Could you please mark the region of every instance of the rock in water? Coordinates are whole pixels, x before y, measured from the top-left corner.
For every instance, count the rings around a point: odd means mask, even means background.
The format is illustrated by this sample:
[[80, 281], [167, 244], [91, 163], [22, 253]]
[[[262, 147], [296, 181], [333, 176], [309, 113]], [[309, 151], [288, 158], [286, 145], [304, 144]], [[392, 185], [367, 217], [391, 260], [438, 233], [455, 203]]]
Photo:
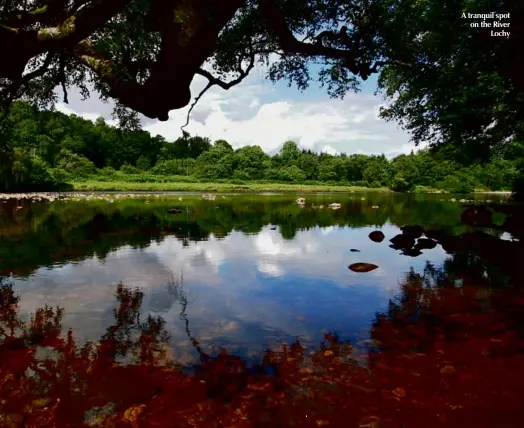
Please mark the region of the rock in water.
[[414, 257], [418, 257], [418, 256], [423, 254], [419, 249], [415, 248], [411, 248], [409, 249], [403, 250], [402, 254], [407, 256]]
[[398, 234], [389, 241], [398, 249], [401, 249], [406, 250], [412, 248], [415, 243], [415, 239], [411, 236], [406, 234]]
[[355, 263], [348, 266], [348, 267], [351, 271], [359, 273], [364, 273], [369, 272], [378, 268], [378, 266], [374, 264], [368, 263]]
[[437, 243], [437, 242], [432, 239], [424, 238], [419, 238], [416, 243], [414, 248], [417, 249], [432, 249], [436, 247]]
[[379, 231], [374, 231], [369, 234], [369, 239], [373, 241], [374, 242], [380, 243], [381, 242], [385, 239], [383, 232]]
[[421, 226], [417, 225], [407, 225], [401, 228], [403, 234], [413, 237], [415, 239], [419, 238], [424, 234], [424, 230]]

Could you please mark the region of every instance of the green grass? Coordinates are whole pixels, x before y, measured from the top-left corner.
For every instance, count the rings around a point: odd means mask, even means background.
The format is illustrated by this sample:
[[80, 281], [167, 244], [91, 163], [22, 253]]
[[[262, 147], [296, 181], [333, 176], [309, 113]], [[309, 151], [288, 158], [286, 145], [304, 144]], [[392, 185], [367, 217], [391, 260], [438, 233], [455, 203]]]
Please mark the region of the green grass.
[[182, 182], [135, 182], [86, 180], [71, 182], [75, 191], [184, 191], [207, 192], [312, 192], [391, 192], [386, 188], [377, 188], [373, 189], [365, 187], [351, 186], [294, 184], [272, 183], [247, 182], [244, 184], [220, 183], [206, 183], [198, 182], [194, 183]]

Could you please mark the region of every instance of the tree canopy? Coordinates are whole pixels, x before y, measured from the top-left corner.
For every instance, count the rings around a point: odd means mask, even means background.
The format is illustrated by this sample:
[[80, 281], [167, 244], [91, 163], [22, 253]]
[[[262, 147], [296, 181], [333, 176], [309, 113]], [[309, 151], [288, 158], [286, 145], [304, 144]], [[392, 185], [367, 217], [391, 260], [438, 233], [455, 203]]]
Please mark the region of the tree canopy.
[[278, 153], [270, 157], [260, 146], [254, 145], [235, 148], [224, 139], [213, 142], [207, 138], [185, 133], [174, 141], [169, 141], [159, 135], [154, 136], [144, 130], [131, 130], [110, 126], [102, 118], [92, 121], [73, 115], [41, 110], [21, 101], [14, 101], [7, 118], [6, 131], [0, 141], [8, 150], [4, 156], [0, 156], [0, 191], [49, 190], [66, 183], [78, 180], [161, 182], [173, 181], [228, 180], [240, 183], [250, 180], [266, 180], [283, 183], [323, 183], [374, 188], [388, 187], [396, 191], [427, 191], [431, 188], [450, 191], [469, 192], [476, 188], [499, 190], [509, 189], [522, 167], [524, 144], [517, 142], [508, 143], [502, 151], [489, 162], [469, 162], [460, 149], [450, 146], [419, 150], [416, 154], [400, 155], [390, 161], [383, 155], [346, 154], [332, 155], [300, 149], [294, 141], [285, 141]]
[[[377, 19], [383, 11], [383, 2], [376, 0], [329, 1], [311, 0], [232, 0], [225, 2], [210, 0], [30, 0], [22, 1], [2, 0], [0, 12], [0, 34], [3, 61], [0, 69], [3, 97], [7, 101], [22, 96], [33, 97], [42, 102], [52, 101], [54, 88], [59, 84], [66, 90], [71, 84], [87, 89], [85, 82], [91, 82], [103, 98], [113, 98], [120, 106], [129, 108], [150, 118], [168, 120], [168, 111], [188, 106], [191, 98], [189, 86], [196, 74], [208, 78], [209, 86], [218, 85], [226, 90], [240, 82], [258, 62], [269, 63], [269, 55], [274, 54], [278, 61], [271, 63], [270, 78], [294, 81], [303, 90], [311, 79], [306, 65], [317, 58], [323, 66], [318, 78], [332, 96], [339, 96], [355, 86], [358, 77], [365, 79], [385, 63], [381, 61], [383, 41], [376, 30]], [[229, 82], [221, 79], [234, 72], [238, 76]]]
[[[402, 67], [392, 64], [383, 69], [379, 78], [379, 86], [394, 103], [381, 111], [383, 118], [397, 121], [410, 132], [415, 143], [450, 144], [461, 145], [463, 154], [470, 159], [487, 159], [501, 149], [502, 145], [512, 140], [522, 140], [524, 132], [524, 85], [522, 48], [524, 40], [524, 34], [515, 24], [524, 17], [524, 3], [513, 0], [465, 0], [450, 2], [443, 2], [439, 0], [423, 0], [419, 1], [390, 1], [397, 6], [390, 20], [403, 19], [404, 28], [398, 37], [398, 47], [409, 59], [413, 67]], [[480, 24], [481, 19], [467, 18], [468, 14], [485, 13], [495, 12], [492, 18], [484, 21], [492, 27], [474, 27], [475, 23]], [[494, 21], [509, 24], [509, 37], [491, 36], [492, 30], [501, 30], [494, 27]]]
[[[115, 100], [115, 114], [124, 123], [136, 123], [137, 113], [166, 121], [170, 110], [184, 108], [195, 97], [194, 105], [207, 89], [215, 85], [228, 89], [240, 83], [258, 63], [267, 66], [270, 81], [285, 80], [304, 91], [315, 79], [333, 97], [343, 97], [348, 91], [359, 90], [359, 83], [374, 73], [379, 73], [379, 89], [393, 102], [381, 111], [383, 118], [397, 121], [411, 133], [414, 143], [457, 144], [463, 147], [463, 156], [470, 160], [490, 158], [505, 142], [523, 139], [524, 95], [523, 63], [521, 51], [524, 33], [512, 23], [507, 37], [492, 37], [490, 28], [471, 25], [476, 20], [463, 17], [470, 13], [505, 13], [509, 17], [484, 20], [514, 23], [524, 17], [524, 3], [517, 0], [457, 0], [451, 3], [438, 0], [231, 0], [224, 2], [204, 0], [0, 0], [0, 53], [5, 60], [0, 62], [0, 99], [5, 108], [16, 98], [23, 98], [44, 107], [57, 100], [56, 87], [61, 86], [67, 103], [67, 88], [77, 85], [86, 97], [92, 87], [103, 100]], [[206, 78], [208, 83], [200, 94], [191, 94], [190, 85], [196, 74]]]

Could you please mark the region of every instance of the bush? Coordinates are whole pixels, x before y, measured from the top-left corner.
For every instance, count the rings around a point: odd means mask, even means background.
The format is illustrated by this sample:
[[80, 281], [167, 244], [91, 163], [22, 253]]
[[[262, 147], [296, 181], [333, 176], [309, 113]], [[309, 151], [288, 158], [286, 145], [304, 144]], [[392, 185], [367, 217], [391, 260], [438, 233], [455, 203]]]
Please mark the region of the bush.
[[95, 174], [97, 170], [93, 162], [92, 162], [84, 156], [72, 152], [66, 149], [62, 149], [59, 154], [57, 158], [57, 167], [75, 176], [82, 177], [89, 176], [87, 175]]
[[241, 170], [235, 170], [233, 173], [233, 179], [239, 181], [249, 181], [250, 179], [248, 172]]
[[31, 160], [29, 177], [32, 188], [36, 189], [40, 189], [44, 190], [50, 188], [55, 184], [55, 180], [48, 170], [49, 166], [44, 160], [38, 157], [33, 157]]
[[396, 192], [406, 192], [411, 190], [413, 186], [402, 176], [402, 175], [398, 174], [393, 178], [391, 185], [391, 190], [395, 191]]
[[288, 182], [302, 182], [306, 180], [306, 175], [301, 169], [294, 165], [290, 166], [270, 169], [267, 173], [265, 177], [274, 180]]
[[127, 163], [122, 166], [121, 165], [120, 172], [121, 172], [125, 174], [140, 174], [142, 171], [135, 167]]
[[352, 183], [353, 186], [362, 187], [370, 187], [370, 183], [367, 181], [363, 180], [359, 180]]
[[106, 166], [99, 171], [99, 174], [105, 176], [113, 176], [116, 174], [116, 170], [113, 168], [109, 166]]
[[196, 160], [189, 158], [187, 159], [183, 159], [161, 160], [152, 168], [150, 172], [154, 174], [163, 175], [182, 175], [186, 176], [192, 173]]
[[136, 163], [136, 167], [140, 170], [145, 171], [149, 170], [151, 167], [151, 160], [147, 157], [143, 155], [141, 155], [138, 159]]
[[452, 193], [469, 193], [473, 192], [475, 188], [475, 184], [472, 178], [464, 174], [458, 174], [451, 175], [447, 177], [441, 182], [437, 183], [437, 187]]
[[429, 187], [420, 185], [418, 185], [411, 191], [414, 193], [431, 193], [432, 191], [433, 190]]

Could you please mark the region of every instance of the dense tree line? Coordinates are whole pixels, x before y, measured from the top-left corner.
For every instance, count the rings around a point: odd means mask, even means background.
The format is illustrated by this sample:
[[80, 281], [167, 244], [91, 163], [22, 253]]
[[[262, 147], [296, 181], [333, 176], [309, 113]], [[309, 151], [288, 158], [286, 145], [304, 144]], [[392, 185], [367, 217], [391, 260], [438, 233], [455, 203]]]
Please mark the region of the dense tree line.
[[521, 161], [524, 157], [524, 145], [516, 142], [509, 143], [488, 162], [473, 160], [459, 147], [446, 145], [388, 159], [383, 155], [342, 154], [334, 156], [300, 149], [294, 141], [286, 141], [277, 155], [269, 156], [258, 146], [245, 146], [235, 150], [226, 140], [218, 140], [212, 143], [209, 139], [186, 134], [171, 143], [159, 135], [153, 136], [143, 130], [126, 130], [108, 125], [101, 117], [93, 122], [74, 115], [42, 110], [20, 101], [13, 104], [2, 139], [7, 151], [0, 161], [0, 190], [5, 191], [34, 190], [49, 189], [67, 181], [92, 178], [125, 180], [132, 175], [188, 176], [197, 179], [267, 180], [296, 183], [321, 182], [370, 187], [388, 187], [396, 191], [410, 191], [437, 188], [449, 191], [469, 192], [479, 187], [495, 190], [509, 189], [522, 167]]

